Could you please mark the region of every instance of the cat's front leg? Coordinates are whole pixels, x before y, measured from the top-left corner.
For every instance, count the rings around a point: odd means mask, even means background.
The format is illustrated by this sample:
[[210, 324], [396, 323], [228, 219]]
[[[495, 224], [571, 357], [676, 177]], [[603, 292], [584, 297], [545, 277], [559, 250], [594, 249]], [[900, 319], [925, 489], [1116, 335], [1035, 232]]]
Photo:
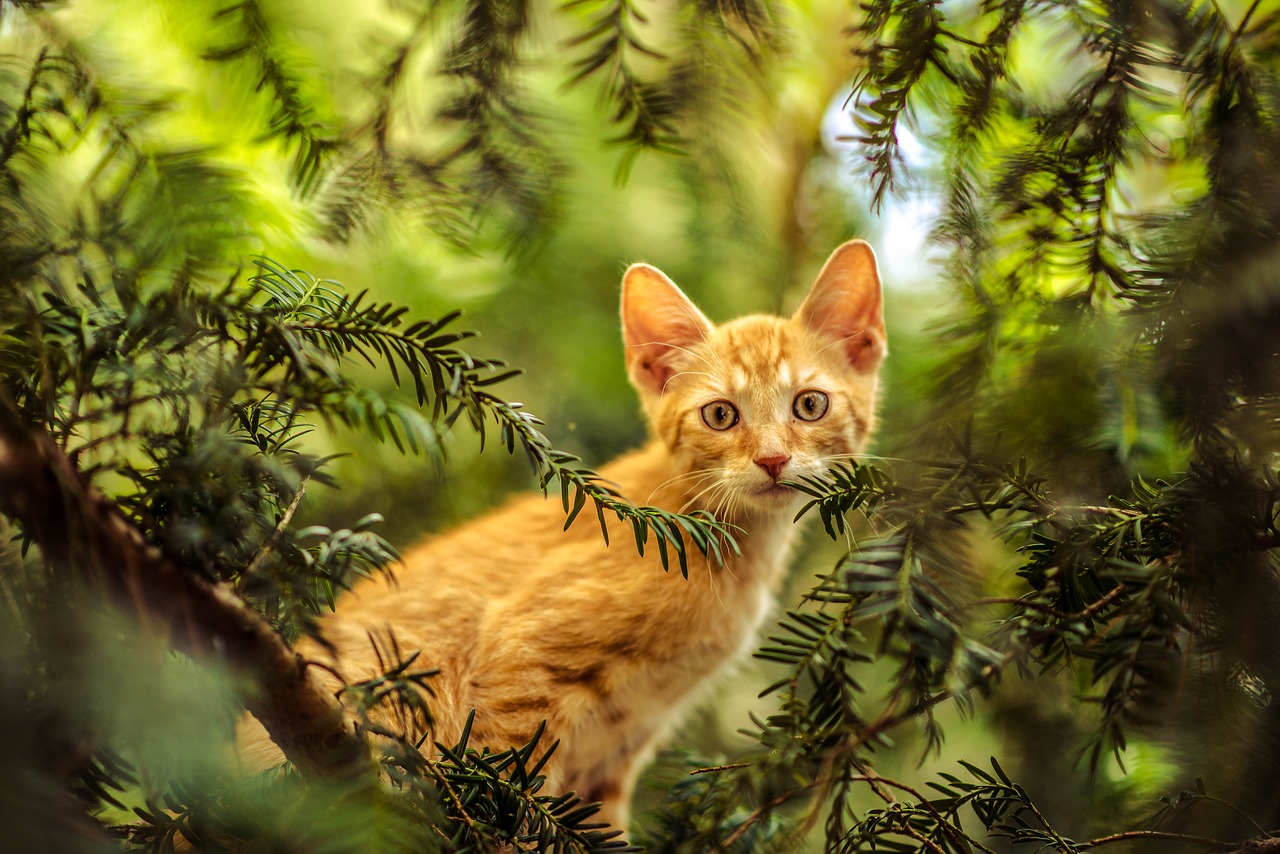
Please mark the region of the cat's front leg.
[[588, 819], [589, 824], [607, 824], [610, 828], [626, 831], [629, 820], [631, 798], [641, 762], [633, 762], [625, 768], [612, 768], [607, 771], [594, 769], [586, 775], [591, 779], [566, 782], [562, 789], [575, 792], [583, 804], [600, 803], [600, 811]]
[[630, 729], [624, 726], [611, 729], [608, 734], [610, 743], [598, 745], [605, 749], [593, 751], [593, 756], [566, 754], [564, 768], [567, 773], [559, 783], [560, 790], [576, 792], [583, 804], [601, 803], [601, 810], [589, 820], [596, 823], [604, 823], [615, 829], [627, 831], [630, 817], [630, 806], [639, 774], [652, 758], [657, 740], [650, 730]]

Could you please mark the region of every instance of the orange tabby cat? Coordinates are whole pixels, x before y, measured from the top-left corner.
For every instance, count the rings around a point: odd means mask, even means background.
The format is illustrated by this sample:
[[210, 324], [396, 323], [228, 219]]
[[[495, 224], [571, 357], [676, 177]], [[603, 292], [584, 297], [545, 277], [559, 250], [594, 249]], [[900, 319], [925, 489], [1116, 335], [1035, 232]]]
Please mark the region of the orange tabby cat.
[[[689, 578], [663, 570], [652, 550], [639, 557], [627, 530], [615, 521], [608, 547], [589, 513], [564, 532], [560, 502], [532, 495], [408, 551], [392, 585], [379, 578], [358, 584], [321, 627], [339, 653], [336, 661], [315, 645], [303, 644], [304, 655], [333, 664], [350, 681], [375, 674], [367, 632], [391, 626], [403, 650], [421, 649], [420, 663], [441, 670], [433, 682], [434, 740], [453, 744], [470, 709], [477, 710], [470, 743], [498, 748], [524, 744], [545, 719], [547, 739], [562, 741], [548, 767], [548, 792], [574, 790], [587, 800], [603, 802], [602, 819], [625, 828], [634, 780], [655, 746], [715, 677], [751, 649], [781, 577], [794, 529], [797, 495], [778, 481], [822, 474], [831, 459], [861, 452], [873, 427], [878, 368], [887, 348], [875, 258], [868, 244], [853, 240], [836, 249], [794, 317], [749, 316], [715, 327], [661, 271], [639, 263], [626, 270], [622, 285], [622, 321], [628, 371], [652, 428], [649, 443], [600, 470], [628, 498], [674, 511], [705, 509], [739, 528], [740, 555], [720, 565], [692, 555]], [[279, 757], [261, 729], [250, 723], [241, 732], [242, 755], [256, 765]]]

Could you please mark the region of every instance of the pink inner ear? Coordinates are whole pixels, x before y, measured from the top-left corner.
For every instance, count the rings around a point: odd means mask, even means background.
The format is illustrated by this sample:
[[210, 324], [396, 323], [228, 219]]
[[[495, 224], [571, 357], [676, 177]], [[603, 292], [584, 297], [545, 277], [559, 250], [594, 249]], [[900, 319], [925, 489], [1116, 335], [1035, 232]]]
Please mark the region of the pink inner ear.
[[863, 334], [849, 341], [845, 348], [847, 357], [854, 368], [859, 372], [868, 373], [874, 371], [879, 365], [887, 354], [887, 348], [883, 338], [878, 334], [870, 330], [864, 330]]
[[674, 283], [656, 268], [641, 263], [629, 267], [623, 279], [622, 298], [622, 321], [628, 372], [635, 384], [643, 391], [660, 394], [676, 371], [671, 362], [683, 352], [703, 340], [711, 330], [711, 324]]
[[817, 334], [841, 341], [848, 360], [854, 369], [864, 373], [874, 371], [887, 353], [887, 338], [883, 321], [881, 287], [874, 254], [869, 245], [862, 241], [848, 241], [837, 249], [827, 261], [796, 316]]

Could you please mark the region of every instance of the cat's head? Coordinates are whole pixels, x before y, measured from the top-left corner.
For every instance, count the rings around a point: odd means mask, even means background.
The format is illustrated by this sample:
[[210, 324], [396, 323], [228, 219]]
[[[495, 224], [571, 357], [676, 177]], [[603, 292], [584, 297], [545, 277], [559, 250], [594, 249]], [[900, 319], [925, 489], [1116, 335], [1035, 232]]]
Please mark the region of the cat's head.
[[622, 317], [628, 375], [638, 390], [654, 433], [671, 451], [681, 478], [676, 484], [689, 509], [705, 508], [727, 519], [790, 508], [799, 496], [777, 482], [822, 474], [833, 460], [862, 451], [874, 425], [878, 368], [887, 352], [880, 283], [874, 253], [864, 241], [849, 241], [833, 252], [800, 308], [789, 318], [753, 315], [715, 326], [662, 271], [642, 263], [630, 266], [622, 282]]

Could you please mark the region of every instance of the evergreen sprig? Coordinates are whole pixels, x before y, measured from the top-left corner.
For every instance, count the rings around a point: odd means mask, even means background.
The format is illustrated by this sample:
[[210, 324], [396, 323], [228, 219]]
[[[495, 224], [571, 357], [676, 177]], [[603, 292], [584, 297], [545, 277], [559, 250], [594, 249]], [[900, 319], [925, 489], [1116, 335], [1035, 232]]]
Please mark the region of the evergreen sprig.
[[498, 213], [504, 222], [504, 231], [518, 244], [528, 245], [553, 218], [556, 179], [565, 169], [545, 141], [544, 117], [533, 107], [533, 95], [519, 84], [517, 73], [524, 62], [521, 52], [534, 13], [525, 0], [467, 0], [463, 8], [461, 25], [442, 64], [441, 73], [457, 89], [438, 117], [459, 130], [443, 152], [421, 163], [426, 173], [458, 186], [463, 198], [468, 199], [474, 218]]
[[[755, 733], [768, 758], [750, 755], [699, 792], [732, 791], [760, 805], [755, 822], [787, 804], [821, 795], [830, 800], [826, 842], [833, 850], [852, 841], [908, 851], [921, 844], [943, 850], [987, 849], [959, 823], [958, 809], [968, 805], [980, 814], [986, 833], [1018, 841], [1060, 844], [1064, 850], [1087, 850], [1098, 842], [1075, 843], [1060, 835], [993, 760], [996, 776], [970, 767], [978, 783], [962, 783], [950, 776], [938, 787], [952, 798], [907, 807], [891, 794], [914, 790], [870, 772], [867, 751], [887, 744], [886, 735], [895, 727], [918, 724], [936, 749], [944, 734], [932, 710], [945, 701], [969, 706], [972, 692], [994, 697], [1006, 670], [1014, 668], [1039, 678], [1075, 668], [1097, 692], [1098, 726], [1079, 748], [1095, 769], [1108, 751], [1122, 764], [1127, 730], [1157, 717], [1156, 707], [1178, 687], [1178, 673], [1191, 665], [1196, 636], [1214, 630], [1191, 616], [1187, 604], [1189, 576], [1177, 566], [1194, 534], [1183, 514], [1204, 497], [1203, 474], [1172, 483], [1135, 480], [1129, 496], [1103, 505], [1065, 506], [1054, 500], [1026, 462], [995, 463], [976, 453], [968, 437], [953, 441], [950, 457], [895, 477], [867, 464], [837, 465], [828, 475], [792, 485], [810, 498], [801, 513], [817, 511], [833, 539], [849, 539], [857, 528], [845, 514], [862, 513], [889, 530], [858, 544], [807, 594], [816, 609], [789, 610], [757, 657], [785, 668], [765, 693], [778, 692], [779, 708]], [[964, 571], [954, 557], [957, 533], [966, 529], [990, 530], [1020, 554], [1016, 575], [1025, 586], [1019, 596], [982, 596], [962, 582]], [[1275, 506], [1261, 482], [1250, 488], [1237, 484], [1234, 493], [1270, 526]], [[866, 695], [878, 662], [896, 661], [878, 709]], [[867, 787], [887, 799], [888, 809], [865, 811], [854, 791]], [[772, 779], [778, 773], [813, 782], [770, 790], [747, 779]], [[1196, 839], [1162, 831], [1130, 831], [1115, 839]], [[720, 814], [720, 839], [742, 838], [727, 809]], [[1228, 844], [1210, 839], [1209, 849]]]
[[313, 192], [339, 147], [335, 128], [329, 127], [316, 115], [315, 92], [303, 92], [306, 78], [300, 74], [288, 55], [287, 46], [275, 36], [268, 11], [258, 0], [239, 0], [221, 9], [214, 16], [215, 22], [231, 21], [234, 34], [230, 41], [205, 51], [204, 59], [223, 63], [247, 59], [255, 65], [259, 76], [257, 90], [269, 90], [272, 109], [264, 135], [265, 139], [278, 139], [296, 147], [290, 178], [293, 184], [305, 195]]
[[[1146, 506], [1063, 508], [1052, 501], [1025, 464], [994, 465], [973, 458], [937, 463], [921, 476], [921, 485], [904, 487], [866, 466], [839, 466], [825, 479], [811, 479], [798, 486], [813, 498], [806, 506], [824, 512], [824, 524], [833, 538], [847, 535], [849, 524], [841, 512], [874, 505], [877, 519], [902, 527], [854, 550], [807, 595], [813, 601], [841, 608], [840, 617], [822, 616], [820, 623], [858, 627], [879, 622], [879, 646], [865, 654], [868, 661], [890, 656], [901, 661], [890, 697], [910, 708], [927, 710], [935, 697], [945, 694], [959, 698], [973, 688], [988, 694], [1005, 666], [1033, 658], [1047, 671], [1079, 657], [1095, 660], [1093, 680], [1109, 682], [1103, 705], [1105, 726], [1122, 745], [1120, 718], [1133, 712], [1133, 703], [1145, 693], [1141, 649], [1160, 647], [1188, 626], [1176, 577], [1168, 571], [1168, 560], [1180, 548], [1161, 493], [1144, 484]], [[1011, 606], [1014, 610], [985, 643], [962, 635], [970, 606], [946, 591], [950, 562], [938, 549], [954, 548], [939, 538], [967, 519], [999, 521], [999, 533], [1025, 556], [1017, 572], [1029, 585], [1021, 599], [1002, 598], [982, 605]], [[770, 646], [761, 655], [798, 668], [810, 668], [817, 649], [829, 642], [825, 632], [815, 633], [811, 615], [798, 623], [793, 612], [781, 626], [795, 637], [788, 652]]]
[[616, 140], [633, 146], [622, 166], [623, 172], [640, 149], [647, 148], [674, 153], [682, 152], [682, 141], [675, 121], [679, 106], [664, 82], [644, 79], [633, 67], [629, 54], [634, 53], [659, 61], [666, 60], [667, 56], [644, 41], [637, 31], [649, 21], [632, 0], [572, 0], [564, 5], [566, 9], [584, 8], [589, 16], [588, 28], [569, 39], [569, 47], [586, 47], [590, 52], [574, 62], [573, 84], [596, 75], [604, 75], [606, 90], [613, 105], [613, 122], [624, 127], [623, 135]]
[[796, 520], [813, 511], [817, 512], [828, 535], [834, 539], [845, 536], [849, 530], [845, 516], [855, 511], [872, 512], [881, 502], [891, 498], [892, 479], [873, 466], [839, 464], [832, 466], [823, 477], [805, 477], [798, 481], [791, 481], [786, 485], [811, 498], [797, 511]]
[[[895, 185], [899, 169], [898, 137], [900, 124], [909, 117], [909, 100], [915, 88], [931, 68], [954, 80], [948, 65], [946, 39], [948, 34], [942, 27], [943, 16], [934, 0], [880, 0], [866, 5], [866, 15], [859, 29], [870, 45], [858, 51], [865, 61], [865, 69], [854, 84], [852, 98], [858, 98], [856, 118], [860, 134], [855, 140], [867, 149], [866, 158], [873, 187], [873, 206], [878, 208]], [[861, 99], [863, 93], [871, 95], [864, 103]]]
[[[372, 356], [382, 356], [398, 383], [397, 363], [411, 377], [419, 405], [431, 405], [434, 419], [448, 426], [463, 415], [484, 443], [489, 416], [499, 425], [502, 444], [512, 453], [518, 444], [525, 453], [544, 492], [553, 480], [559, 481], [569, 527], [590, 498], [607, 542], [606, 510], [630, 525], [641, 554], [650, 536], [656, 541], [663, 566], [669, 566], [669, 549], [674, 550], [682, 573], [688, 575], [687, 537], [701, 554], [722, 562], [724, 548], [737, 550], [730, 529], [705, 513], [675, 514], [657, 508], [637, 506], [624, 499], [574, 456], [556, 449], [537, 427], [542, 423], [517, 405], [504, 401], [489, 391], [489, 387], [514, 374], [497, 362], [474, 359], [451, 347], [470, 334], [442, 331], [458, 314], [435, 321], [420, 321], [401, 331], [396, 329], [405, 310], [382, 304], [361, 308], [362, 295], [350, 300], [335, 295], [327, 283], [302, 281], [296, 274], [269, 266], [258, 283], [273, 296], [268, 306], [287, 313], [287, 320], [271, 330], [283, 336], [296, 334], [324, 347], [331, 357], [358, 355], [372, 362]], [[267, 337], [251, 338], [253, 353], [289, 355], [293, 370], [326, 372], [323, 364], [311, 358], [298, 340], [283, 339], [282, 345], [270, 346]], [[269, 370], [278, 364], [269, 356], [259, 356], [259, 371]], [[394, 437], [394, 423], [383, 422]]]
[[512, 844], [517, 850], [597, 852], [609, 851], [630, 852], [641, 850], [621, 839], [621, 833], [594, 820], [600, 805], [586, 804], [572, 794], [552, 795], [540, 793], [546, 778], [539, 773], [557, 745], [541, 748], [543, 733], [541, 729], [523, 746], [493, 754], [470, 747], [470, 718], [458, 742], [449, 748], [438, 744], [442, 759], [431, 761], [429, 772], [413, 774], [412, 781], [435, 777], [456, 813], [451, 816], [460, 826], [452, 841], [461, 848], [479, 844]]
[[[325, 461], [296, 451], [291, 445], [309, 431], [304, 419], [311, 415], [338, 420], [415, 452], [443, 456], [442, 431], [462, 417], [484, 439], [489, 418], [497, 422], [507, 451], [523, 448], [543, 489], [559, 480], [569, 525], [590, 498], [603, 527], [606, 510], [631, 527], [641, 552], [652, 536], [665, 567], [673, 549], [682, 572], [688, 574], [687, 540], [700, 552], [720, 562], [724, 548], [736, 549], [729, 528], [703, 514], [681, 515], [628, 503], [575, 457], [555, 449], [530, 414], [494, 395], [489, 388], [514, 374], [497, 362], [475, 358], [455, 348], [471, 334], [448, 329], [459, 314], [405, 324], [406, 308], [346, 295], [336, 285], [264, 260], [244, 287], [232, 282], [213, 294], [182, 285], [142, 302], [127, 294], [122, 305], [86, 283], [77, 302], [47, 295], [47, 307], [16, 321], [15, 329], [36, 323], [48, 349], [62, 357], [39, 372], [23, 366], [11, 376], [21, 382], [15, 398], [30, 410], [46, 410], [66, 445], [91, 425], [99, 436], [74, 448], [76, 454], [94, 454], [99, 468], [118, 470], [137, 485], [137, 493], [122, 499], [143, 529], [216, 577], [247, 566], [277, 525], [303, 477], [317, 477]], [[422, 413], [352, 384], [343, 373], [353, 358], [386, 369], [394, 383], [411, 386]], [[149, 465], [121, 461], [135, 438]], [[211, 392], [193, 411], [189, 392], [198, 386]], [[175, 433], [157, 426], [168, 422], [190, 426]], [[142, 371], [136, 357], [144, 352], [153, 369]], [[95, 376], [92, 400], [86, 400], [87, 376]], [[394, 554], [384, 544], [365, 556]], [[286, 548], [275, 554], [301, 556], [306, 551]], [[33, 351], [10, 348], [13, 360]], [[180, 351], [190, 355], [179, 363], [169, 357]], [[343, 584], [343, 572], [328, 579]]]
[[[1074, 852], [1139, 841], [1225, 851], [1275, 846], [1272, 752], [1280, 643], [1268, 629], [1280, 604], [1278, 268], [1280, 117], [1276, 13], [1264, 4], [877, 0], [865, 3], [857, 117], [878, 203], [901, 181], [904, 121], [939, 130], [946, 158], [942, 235], [955, 252], [947, 270], [964, 303], [940, 337], [936, 394], [920, 406], [923, 430], [901, 467], [845, 466], [794, 485], [846, 553], [774, 630], [759, 657], [780, 668], [768, 690], [778, 708], [752, 724], [753, 745], [739, 761], [704, 763], [671, 790], [653, 847], [740, 851], [787, 847], [818, 826], [829, 850], [990, 850], [996, 840]], [[609, 515], [687, 571], [688, 542], [716, 560], [734, 533], [708, 518], [634, 507], [546, 438], [537, 419], [493, 393], [506, 368], [468, 355], [450, 316], [414, 325], [405, 310], [264, 261], [251, 281], [210, 285], [245, 230], [237, 180], [204, 152], [161, 147], [149, 129], [162, 104], [119, 89], [37, 3], [8, 4], [4, 22], [38, 23], [30, 52], [0, 72], [0, 399], [6, 418], [0, 464], [25, 472], [35, 457], [68, 463], [48, 512], [114, 507], [104, 518], [139, 535], [119, 563], [205, 575], [195, 590], [239, 591], [288, 630], [331, 602], [337, 589], [395, 559], [368, 516], [347, 528], [294, 528], [294, 513], [308, 484], [328, 482], [324, 459], [305, 452], [310, 424], [338, 422], [442, 460], [445, 432], [459, 421], [525, 452], [543, 489], [558, 482], [569, 525], [590, 505], [607, 537]], [[15, 734], [0, 758], [7, 779], [43, 782], [18, 793], [22, 808], [95, 843], [103, 829], [83, 808], [140, 806], [137, 842], [161, 851], [176, 833], [224, 848], [256, 830], [266, 846], [314, 838], [347, 850], [449, 850], [484, 846], [608, 848], [588, 805], [542, 795], [540, 744], [490, 755], [464, 741], [437, 755], [408, 736], [408, 719], [430, 712], [430, 678], [392, 644], [381, 649], [384, 674], [348, 690], [356, 705], [404, 708], [405, 720], [366, 717], [394, 787], [328, 786], [287, 773], [241, 788], [229, 780], [160, 786], [119, 758], [55, 691], [73, 683], [58, 666], [75, 624], [62, 610], [68, 580], [17, 546], [0, 553], [0, 729]], [[294, 147], [294, 186], [348, 189], [371, 178], [396, 202], [417, 195], [470, 242], [477, 209], [515, 205], [515, 226], [547, 218], [539, 183], [545, 135], [517, 84], [530, 8], [486, 1], [462, 3], [439, 69], [452, 85], [440, 116], [458, 131], [439, 158], [408, 151], [392, 131], [402, 77], [440, 16], [422, 5], [419, 25], [390, 57], [369, 137], [332, 128], [261, 3], [234, 5], [217, 18], [233, 35], [211, 58], [248, 65], [270, 106], [263, 133]], [[942, 704], [1003, 703], [1014, 676], [1068, 682], [1097, 712], [1072, 721], [1050, 755], [1081, 752], [1095, 767], [1161, 720], [1173, 724], [1179, 767], [1231, 768], [1229, 799], [1193, 792], [1167, 799], [1155, 825], [1082, 840], [1062, 831], [999, 761], [935, 775], [928, 796], [871, 764], [898, 731], [919, 726], [936, 746]], [[605, 2], [583, 12], [575, 74], [601, 78], [631, 151], [672, 143], [700, 104], [696, 60], [722, 66], [719, 51], [690, 52], [709, 31], [750, 49], [769, 42], [759, 4], [697, 2], [674, 13], [700, 32], [651, 42], [637, 6]], [[81, 206], [44, 205], [63, 156], [94, 157]], [[1066, 48], [1049, 86], [1021, 85], [1038, 26]], [[366, 361], [412, 392], [416, 406], [353, 385], [348, 369]], [[1200, 737], [1227, 720], [1246, 748]], [[11, 505], [31, 485], [10, 479], [1, 497]]]
[[[942, 428], [970, 422], [977, 436], [1016, 432], [1019, 451], [1041, 461], [1040, 483], [1079, 502], [1074, 507], [1008, 469], [1001, 479], [949, 445], [943, 430], [926, 429], [921, 453], [950, 459], [956, 490], [933, 493], [945, 476], [894, 478], [891, 500], [865, 482], [817, 492], [811, 505], [836, 534], [850, 527], [828, 516], [875, 500], [872, 524], [909, 533], [927, 546], [958, 522], [999, 536], [1017, 553], [1009, 562], [1020, 582], [996, 596], [966, 595], [949, 617], [972, 634], [974, 615], [995, 615], [999, 626], [981, 640], [1028, 676], [1075, 672], [1099, 711], [1097, 729], [1083, 737], [1083, 751], [1095, 768], [1110, 750], [1120, 759], [1130, 731], [1160, 717], [1162, 699], [1198, 689], [1226, 704], [1274, 682], [1275, 648], [1250, 646], [1244, 626], [1275, 602], [1272, 488], [1276, 442], [1267, 425], [1276, 391], [1274, 342], [1262, 328], [1277, 316], [1273, 245], [1260, 237], [1259, 225], [1278, 221], [1272, 193], [1280, 104], [1274, 84], [1274, 18], [1252, 3], [1230, 11], [1213, 4], [1153, 3], [1140, 12], [1126, 3], [985, 3], [979, 15], [930, 4], [881, 2], [868, 5], [869, 62], [864, 92], [906, 93], [881, 114], [859, 113], [876, 131], [863, 140], [874, 166], [890, 169], [894, 121], [916, 109], [945, 121], [947, 205], [939, 232], [956, 251], [949, 271], [967, 300], [945, 333], [953, 345], [944, 356], [931, 417]], [[1018, 87], [1010, 46], [1035, 33], [1031, 25], [1052, 29], [1066, 49], [1064, 69], [1047, 94]], [[1143, 174], [1183, 180], [1178, 201], [1143, 191]], [[1009, 453], [985, 437], [977, 443], [992, 458]], [[945, 43], [945, 66], [930, 66], [929, 51]], [[937, 38], [902, 39], [928, 23]], [[1161, 125], [1175, 129], [1166, 138], [1149, 131]], [[1257, 584], [1240, 596], [1243, 577]]]
[[555, 448], [537, 428], [542, 422], [519, 407], [481, 392], [476, 396], [480, 405], [489, 408], [500, 425], [501, 440], [511, 453], [519, 443], [545, 493], [553, 480], [559, 481], [562, 503], [567, 516], [564, 529], [573, 524], [590, 499], [605, 541], [609, 541], [606, 511], [630, 527], [638, 551], [642, 555], [651, 535], [657, 545], [660, 560], [665, 570], [670, 566], [670, 551], [674, 551], [682, 576], [688, 577], [688, 551], [686, 537], [700, 553], [719, 564], [725, 560], [726, 553], [741, 554], [733, 535], [736, 529], [702, 510], [689, 514], [672, 513], [661, 508], [636, 505], [626, 500], [591, 469], [582, 466], [580, 458]]
[[[381, 673], [344, 687], [341, 692], [354, 709], [387, 776], [388, 788], [371, 788], [368, 783], [306, 784], [286, 768], [255, 779], [175, 782], [164, 791], [151, 794], [133, 813], [141, 821], [129, 828], [129, 838], [147, 851], [171, 852], [178, 835], [201, 846], [229, 845], [251, 833], [258, 840], [289, 840], [289, 845], [347, 845], [370, 851], [470, 851], [506, 846], [518, 851], [623, 852], [640, 850], [620, 839], [620, 832], [594, 821], [600, 805], [585, 803], [571, 794], [553, 795], [542, 792], [546, 778], [541, 772], [556, 745], [544, 746], [541, 729], [521, 747], [495, 752], [470, 745], [471, 720], [453, 745], [424, 745], [421, 736], [430, 720], [431, 680], [436, 673], [416, 667], [418, 652], [403, 653], [393, 635], [370, 638]], [[288, 803], [288, 815], [300, 815], [324, 803], [325, 818], [317, 823], [295, 825], [279, 811]], [[371, 809], [378, 816], [374, 826], [367, 826]]]
[[558, 745], [543, 746], [544, 729], [540, 727], [524, 745], [496, 752], [471, 745], [472, 711], [456, 743], [424, 745], [423, 736], [430, 722], [431, 680], [436, 671], [414, 670], [418, 652], [403, 654], [392, 633], [383, 639], [370, 636], [381, 674], [342, 689], [355, 705], [363, 729], [372, 736], [402, 809], [429, 825], [435, 838], [429, 850], [481, 850], [496, 846], [512, 846], [514, 850], [584, 852], [640, 850], [620, 839], [621, 831], [594, 821], [599, 804], [588, 804], [572, 794], [544, 794], [545, 777], [541, 772]]

